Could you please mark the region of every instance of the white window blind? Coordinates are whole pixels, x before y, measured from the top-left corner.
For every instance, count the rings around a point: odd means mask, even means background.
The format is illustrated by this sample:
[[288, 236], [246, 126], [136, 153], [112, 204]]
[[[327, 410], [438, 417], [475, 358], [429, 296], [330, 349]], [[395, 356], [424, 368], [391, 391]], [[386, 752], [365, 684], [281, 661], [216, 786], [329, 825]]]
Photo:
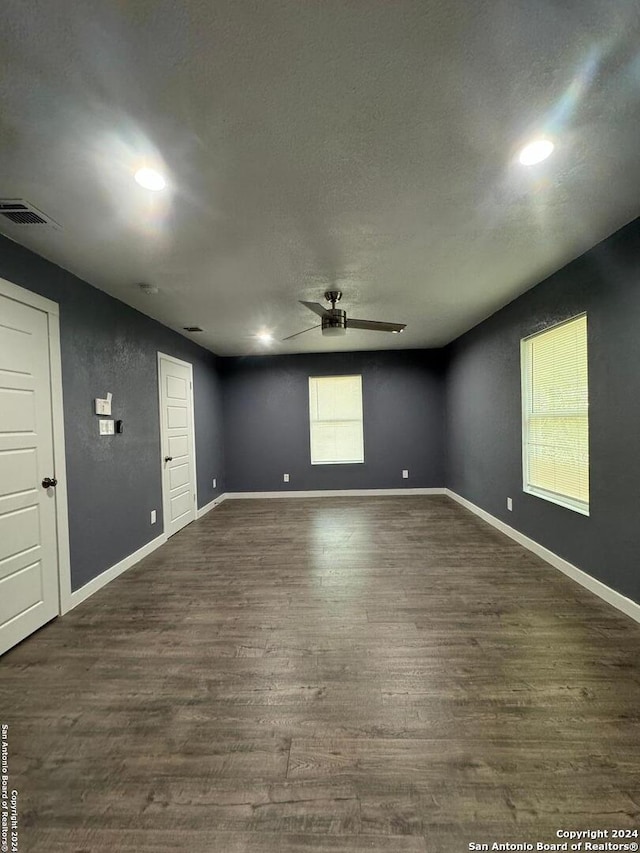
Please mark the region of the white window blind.
[[587, 337], [587, 319], [585, 314], [523, 340], [521, 344], [522, 367], [523, 423], [523, 460], [524, 490], [585, 514], [589, 513], [589, 451]]
[[358, 375], [350, 376], [309, 377], [310, 448], [312, 464], [350, 463], [364, 463], [362, 391], [362, 377]]

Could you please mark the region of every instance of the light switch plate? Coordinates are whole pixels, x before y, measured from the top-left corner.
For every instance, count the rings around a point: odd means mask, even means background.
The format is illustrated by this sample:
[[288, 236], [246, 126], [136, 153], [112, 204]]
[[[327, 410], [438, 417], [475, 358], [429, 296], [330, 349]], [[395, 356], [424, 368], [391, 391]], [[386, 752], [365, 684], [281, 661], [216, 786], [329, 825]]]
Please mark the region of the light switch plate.
[[283, 476], [283, 481], [286, 483], [290, 482], [289, 481], [289, 475], [290, 474], [286, 473]]
[[218, 479], [214, 478], [212, 480], [212, 487], [215, 489], [217, 486], [217, 480]]
[[151, 524], [155, 524], [157, 519], [157, 515], [156, 510], [152, 510], [150, 514]]
[[99, 435], [114, 435], [115, 432], [114, 427], [114, 421], [111, 419], [100, 419], [99, 424]]
[[507, 497], [507, 509], [508, 511], [512, 511], [513, 506], [511, 497]]
[[408, 479], [409, 477], [409, 472], [407, 469], [403, 469], [402, 472], [402, 478], [404, 479]]
[[112, 415], [111, 403], [111, 399], [107, 398], [106, 399], [96, 398], [95, 401], [95, 413], [98, 415]]

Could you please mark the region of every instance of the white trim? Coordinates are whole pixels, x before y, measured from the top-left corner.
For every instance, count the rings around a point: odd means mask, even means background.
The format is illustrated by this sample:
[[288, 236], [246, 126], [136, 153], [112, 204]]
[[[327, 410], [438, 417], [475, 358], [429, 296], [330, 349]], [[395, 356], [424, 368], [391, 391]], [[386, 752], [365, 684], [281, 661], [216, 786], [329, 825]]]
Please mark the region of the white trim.
[[578, 513], [590, 517], [589, 505], [587, 503], [569, 498], [565, 496], [559, 495], [541, 488], [534, 487], [525, 483], [523, 486], [523, 492], [542, 499]]
[[445, 495], [445, 488], [392, 488], [388, 489], [355, 489], [333, 490], [285, 491], [245, 492], [233, 492], [225, 493], [224, 499], [298, 498], [337, 497], [354, 497], [431, 495]]
[[169, 355], [157, 350], [157, 368], [160, 438], [160, 456], [163, 517], [163, 528], [166, 532], [167, 518], [167, 501], [165, 501], [165, 482], [163, 458], [164, 434], [162, 403], [161, 368], [161, 360], [163, 359], [189, 369], [190, 384], [191, 421], [190, 428], [191, 448], [193, 464], [192, 473], [192, 483], [194, 499], [194, 520], [198, 519], [197, 472], [195, 426], [195, 409], [193, 364]]
[[220, 504], [227, 499], [228, 495], [223, 493], [209, 503], [202, 507], [197, 510], [196, 519], [199, 519], [205, 515]]
[[59, 316], [59, 306], [57, 303], [12, 283], [7, 280], [0, 278], [0, 294], [6, 297], [18, 302], [40, 310], [51, 315]]
[[[332, 375], [308, 376], [309, 426], [309, 437], [310, 459], [311, 465], [326, 465], [343, 464], [347, 465], [364, 464], [365, 460], [363, 413], [363, 379], [362, 374], [330, 374]], [[317, 413], [318, 382], [337, 379], [351, 379], [358, 380], [359, 392], [360, 413], [359, 418], [338, 419], [333, 421], [313, 417], [313, 412]], [[334, 459], [322, 460], [314, 459], [314, 430], [324, 424], [331, 423], [335, 424], [339, 422], [345, 424], [354, 424], [359, 427], [360, 453], [358, 458], [352, 459]]]
[[446, 489], [445, 493], [452, 499], [527, 549], [531, 551], [555, 568], [559, 570], [588, 590], [636, 621], [640, 623], [640, 605], [593, 577], [535, 541], [451, 490]]
[[59, 304], [0, 277], [0, 295], [45, 313], [48, 321], [49, 376], [51, 400], [52, 430], [54, 471], [57, 482], [55, 491], [58, 597], [58, 611], [61, 616], [68, 610], [71, 593], [71, 576], [65, 441], [59, 312]]
[[66, 466], [62, 376], [61, 369], [61, 356], [59, 318], [57, 313], [48, 315], [49, 327], [49, 345], [50, 379], [53, 433], [54, 471], [58, 482], [55, 489], [59, 592], [59, 614], [66, 612], [71, 590], [71, 573]]
[[[582, 318], [587, 322], [587, 311], [546, 327], [521, 339], [520, 344], [521, 407], [522, 478], [523, 484], [523, 492], [563, 507], [586, 516], [590, 516], [589, 501], [581, 501], [560, 493], [555, 493], [534, 485], [529, 482], [530, 457], [529, 452], [529, 436], [532, 402], [532, 383], [531, 370], [532, 366], [531, 341], [553, 330]], [[588, 323], [587, 325], [587, 347], [588, 345]]]
[[522, 483], [523, 491], [526, 491], [529, 478], [528, 427], [528, 416], [529, 402], [531, 395], [530, 362], [527, 354], [528, 348], [527, 339], [525, 338], [520, 340], [520, 374], [521, 384], [520, 388], [521, 396], [521, 447], [522, 469]]
[[70, 594], [65, 612], [67, 612], [82, 602], [147, 556], [166, 543], [167, 539], [164, 533], [162, 534], [123, 559], [111, 567], [102, 572], [79, 589]]

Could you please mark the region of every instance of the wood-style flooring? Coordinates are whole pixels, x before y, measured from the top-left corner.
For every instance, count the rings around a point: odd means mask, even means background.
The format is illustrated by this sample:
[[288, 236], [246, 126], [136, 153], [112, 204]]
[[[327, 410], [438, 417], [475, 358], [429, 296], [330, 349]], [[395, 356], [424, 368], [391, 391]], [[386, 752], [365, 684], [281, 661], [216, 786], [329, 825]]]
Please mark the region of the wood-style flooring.
[[21, 853], [321, 853], [463, 853], [471, 842], [554, 842], [559, 829], [637, 829], [640, 815], [640, 627], [444, 496], [228, 501], [172, 538], [168, 544], [65, 616], [31, 637], [0, 660], [2, 722], [9, 723], [10, 787], [19, 791]]

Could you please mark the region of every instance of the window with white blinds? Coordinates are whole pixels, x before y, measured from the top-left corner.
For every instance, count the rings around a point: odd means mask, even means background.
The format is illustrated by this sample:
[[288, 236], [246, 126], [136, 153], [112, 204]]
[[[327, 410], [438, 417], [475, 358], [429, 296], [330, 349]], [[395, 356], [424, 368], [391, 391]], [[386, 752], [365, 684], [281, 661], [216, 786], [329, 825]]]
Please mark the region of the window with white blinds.
[[364, 463], [362, 388], [362, 379], [360, 375], [349, 376], [309, 377], [310, 447], [312, 464], [352, 463]]
[[589, 437], [588, 412], [587, 318], [585, 314], [521, 340], [523, 415], [523, 461], [524, 491], [589, 515]]

